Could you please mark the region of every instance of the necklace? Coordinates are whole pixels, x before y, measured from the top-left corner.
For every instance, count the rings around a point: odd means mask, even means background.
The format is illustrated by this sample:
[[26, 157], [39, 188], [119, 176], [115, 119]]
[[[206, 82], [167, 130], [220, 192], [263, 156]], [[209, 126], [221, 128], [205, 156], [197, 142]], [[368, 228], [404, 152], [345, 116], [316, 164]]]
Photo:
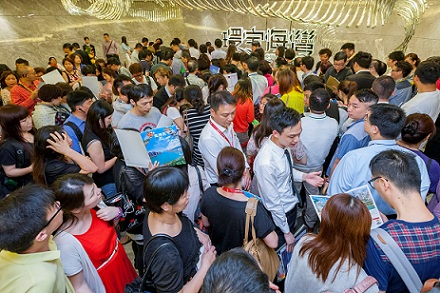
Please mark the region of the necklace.
[[238, 188], [228, 188], [224, 186], [222, 188], [223, 191], [231, 193], [236, 193], [243, 194], [242, 190]]
[[178, 221], [176, 220], [172, 223], [168, 223], [159, 219], [155, 217], [153, 213], [151, 213], [152, 217], [154, 220], [167, 225], [173, 225]]

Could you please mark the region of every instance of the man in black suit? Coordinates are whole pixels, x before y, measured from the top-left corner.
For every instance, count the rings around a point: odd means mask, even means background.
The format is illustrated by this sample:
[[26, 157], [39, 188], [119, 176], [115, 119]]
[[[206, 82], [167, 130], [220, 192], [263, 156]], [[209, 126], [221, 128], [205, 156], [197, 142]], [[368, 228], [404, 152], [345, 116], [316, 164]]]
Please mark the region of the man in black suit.
[[185, 85], [185, 80], [183, 76], [178, 74], [174, 75], [172, 75], [169, 80], [167, 85], [161, 87], [155, 95], [153, 101], [153, 106], [162, 111], [162, 107], [166, 104], [169, 98], [173, 95], [174, 95], [177, 88], [183, 88]]
[[371, 89], [372, 84], [376, 78], [370, 73], [369, 68], [371, 64], [372, 60], [372, 56], [370, 53], [359, 51], [353, 58], [353, 69], [355, 74], [348, 76], [346, 80], [352, 81], [356, 82], [358, 86], [357, 90], [364, 89]]

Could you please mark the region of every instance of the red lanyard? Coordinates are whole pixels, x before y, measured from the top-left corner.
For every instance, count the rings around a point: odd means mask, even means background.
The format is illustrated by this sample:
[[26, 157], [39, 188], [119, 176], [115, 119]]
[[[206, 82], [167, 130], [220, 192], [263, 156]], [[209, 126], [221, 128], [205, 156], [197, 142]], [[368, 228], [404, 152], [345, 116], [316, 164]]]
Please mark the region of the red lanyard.
[[231, 189], [224, 186], [223, 185], [222, 190], [230, 193], [236, 193], [243, 194], [243, 191], [240, 189]]
[[226, 140], [231, 147], [234, 147], [234, 143], [232, 140], [232, 144], [230, 141], [220, 129], [210, 120], [209, 121], [210, 125]]

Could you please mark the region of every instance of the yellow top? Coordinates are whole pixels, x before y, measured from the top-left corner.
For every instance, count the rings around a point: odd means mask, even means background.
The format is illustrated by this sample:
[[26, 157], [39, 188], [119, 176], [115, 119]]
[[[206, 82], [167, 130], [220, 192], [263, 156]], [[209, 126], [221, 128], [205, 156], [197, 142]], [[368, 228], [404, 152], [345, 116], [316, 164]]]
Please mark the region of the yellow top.
[[281, 99], [285, 104], [287, 107], [292, 108], [301, 114], [305, 113], [304, 112], [304, 105], [305, 107], [304, 100], [304, 94], [294, 89], [292, 91], [282, 96]]
[[75, 293], [74, 289], [64, 272], [60, 258], [60, 252], [57, 248], [51, 236], [49, 243], [49, 251], [36, 253], [20, 254], [4, 250], [0, 252], [0, 292], [5, 293], [29, 292], [42, 293]]

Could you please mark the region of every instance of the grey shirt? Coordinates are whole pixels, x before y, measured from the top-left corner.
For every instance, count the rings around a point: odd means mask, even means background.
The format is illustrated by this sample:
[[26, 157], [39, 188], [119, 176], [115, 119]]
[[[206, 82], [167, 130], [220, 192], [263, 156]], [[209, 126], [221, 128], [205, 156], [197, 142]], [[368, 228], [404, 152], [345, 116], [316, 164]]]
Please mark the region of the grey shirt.
[[118, 123], [117, 128], [121, 129], [126, 128], [133, 128], [138, 130], [141, 132], [152, 129], [156, 128], [159, 121], [162, 115], [158, 109], [153, 106], [150, 111], [146, 115], [142, 116], [136, 116], [130, 111], [125, 114]]
[[[359, 275], [357, 273], [359, 266], [355, 265], [350, 267], [346, 260], [338, 272], [336, 270], [340, 262], [336, 262], [330, 270], [326, 282], [324, 282], [313, 273], [308, 263], [308, 258], [309, 254], [305, 253], [303, 257], [299, 256], [299, 252], [305, 241], [313, 241], [312, 237], [306, 235], [299, 240], [294, 249], [291, 260], [289, 264], [285, 284], [285, 292], [290, 293], [297, 292], [308, 293], [313, 293], [329, 291], [334, 292], [342, 292], [348, 288], [352, 288], [365, 279], [367, 275], [361, 267]], [[377, 293], [379, 290], [377, 284], [375, 284], [365, 291], [365, 293]]]

